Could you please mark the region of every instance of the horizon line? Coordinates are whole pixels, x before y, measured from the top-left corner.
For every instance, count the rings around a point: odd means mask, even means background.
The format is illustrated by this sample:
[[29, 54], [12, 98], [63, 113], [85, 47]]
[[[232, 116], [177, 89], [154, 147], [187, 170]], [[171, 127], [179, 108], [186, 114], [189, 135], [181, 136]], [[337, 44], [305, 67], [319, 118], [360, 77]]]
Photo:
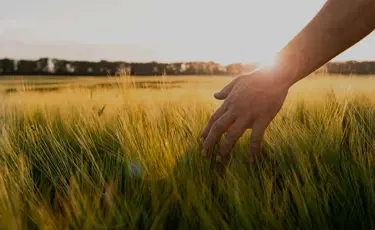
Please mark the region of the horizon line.
[[[105, 62], [115, 62], [136, 63], [144, 64], [151, 63], [165, 64], [176, 63], [210, 63], [210, 62], [221, 65], [225, 66], [233, 64], [249, 64], [256, 65], [261, 63], [259, 61], [247, 62], [240, 62], [236, 61], [226, 64], [216, 61], [212, 60], [208, 60], [204, 61], [200, 60], [170, 61], [169, 62], [153, 60], [145, 61], [136, 61], [114, 60], [103, 59], [97, 60], [91, 60], [63, 58], [53, 57], [41, 56], [38, 58], [24, 58], [6, 57], [2, 56], [4, 57], [0, 57], [0, 60], [9, 59], [9, 60], [22, 61], [35, 61], [43, 59], [58, 60], [70, 61], [77, 62], [88, 62], [99, 63], [104, 61]], [[331, 60], [325, 63], [325, 64], [330, 63], [336, 63], [357, 62], [375, 62], [375, 59], [371, 60], [359, 59], [337, 60], [335, 60], [331, 59]]]

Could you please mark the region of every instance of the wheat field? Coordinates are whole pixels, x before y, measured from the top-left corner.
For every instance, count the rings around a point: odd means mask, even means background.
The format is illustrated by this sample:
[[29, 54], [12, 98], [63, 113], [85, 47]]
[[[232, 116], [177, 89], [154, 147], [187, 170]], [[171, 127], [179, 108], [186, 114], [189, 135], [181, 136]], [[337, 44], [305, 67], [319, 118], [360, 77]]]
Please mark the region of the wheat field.
[[148, 77], [144, 78], [32, 77], [3, 77], [0, 81], [0, 129], [0, 229], [199, 229], [375, 229], [375, 76], [328, 76], [312, 75], [293, 86], [281, 111], [268, 127], [263, 146], [263, 160], [249, 166], [247, 159], [250, 129], [241, 137], [234, 149], [230, 163], [224, 166], [201, 157], [198, 138], [209, 117], [222, 102], [214, 100], [212, 94], [233, 79], [228, 77]]

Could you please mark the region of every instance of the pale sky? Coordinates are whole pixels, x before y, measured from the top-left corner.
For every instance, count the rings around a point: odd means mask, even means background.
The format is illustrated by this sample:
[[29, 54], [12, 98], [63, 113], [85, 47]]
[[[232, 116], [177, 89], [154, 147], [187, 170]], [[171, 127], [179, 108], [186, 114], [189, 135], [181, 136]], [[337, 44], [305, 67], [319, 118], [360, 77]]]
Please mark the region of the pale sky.
[[[262, 61], [268, 59], [287, 43], [318, 11], [325, 1], [321, 0], [187, 0], [52, 0], [0, 0], [0, 58], [4, 56], [19, 58], [38, 58], [46, 55], [60, 58], [75, 59], [127, 59], [123, 61], [216, 61], [222, 63]], [[375, 60], [375, 34], [373, 33], [359, 44], [341, 55], [334, 60]], [[81, 45], [80, 49], [76, 48]]]

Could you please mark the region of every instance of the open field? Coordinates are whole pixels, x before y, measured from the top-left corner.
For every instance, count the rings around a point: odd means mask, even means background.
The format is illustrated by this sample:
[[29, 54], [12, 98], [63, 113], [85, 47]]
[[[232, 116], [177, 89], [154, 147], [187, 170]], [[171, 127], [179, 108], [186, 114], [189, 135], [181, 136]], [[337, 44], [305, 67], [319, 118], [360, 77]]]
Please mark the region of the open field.
[[3, 77], [0, 81], [0, 152], [0, 229], [89, 229], [104, 228], [139, 229], [375, 229], [375, 77], [311, 76], [293, 86], [282, 110], [267, 129], [263, 151], [264, 159], [253, 165], [247, 164], [247, 153], [250, 130], [237, 142], [230, 164], [226, 167], [203, 159], [200, 155], [200, 147], [197, 139], [208, 118], [221, 102], [213, 99], [212, 94], [230, 81], [230, 77], [180, 77], [120, 79], [78, 77], [74, 78], [58, 77]]

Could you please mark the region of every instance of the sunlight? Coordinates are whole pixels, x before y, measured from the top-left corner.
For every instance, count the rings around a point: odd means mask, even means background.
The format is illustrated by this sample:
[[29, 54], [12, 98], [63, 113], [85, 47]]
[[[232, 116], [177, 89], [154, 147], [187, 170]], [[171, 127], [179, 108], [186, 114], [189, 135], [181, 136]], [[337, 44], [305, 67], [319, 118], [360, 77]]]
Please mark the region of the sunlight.
[[275, 55], [274, 55], [272, 56], [271, 56], [260, 61], [260, 68], [270, 68], [274, 66], [275, 66], [276, 62]]

